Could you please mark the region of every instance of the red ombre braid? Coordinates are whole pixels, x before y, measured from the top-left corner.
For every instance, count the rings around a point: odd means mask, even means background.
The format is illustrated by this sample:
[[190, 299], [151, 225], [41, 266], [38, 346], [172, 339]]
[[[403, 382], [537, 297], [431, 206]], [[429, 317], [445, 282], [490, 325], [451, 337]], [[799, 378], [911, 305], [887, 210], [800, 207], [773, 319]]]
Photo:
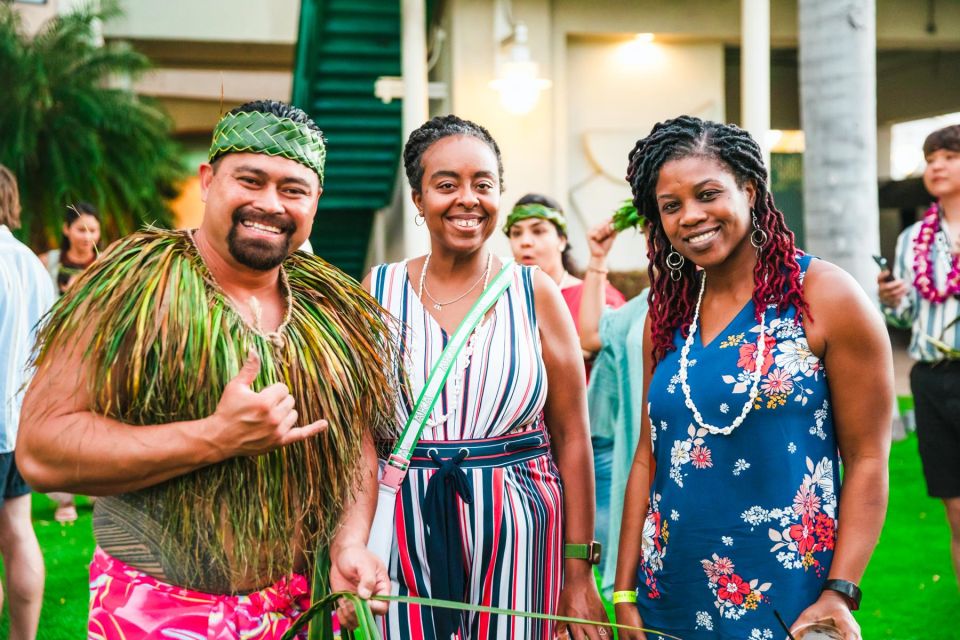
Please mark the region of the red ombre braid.
[[674, 334], [678, 328], [682, 336], [687, 337], [695, 306], [697, 276], [695, 267], [688, 259], [680, 270], [680, 280], [673, 281], [665, 260], [672, 249], [663, 229], [654, 191], [661, 167], [670, 160], [694, 156], [715, 158], [729, 168], [740, 187], [751, 181], [756, 187], [756, 203], [753, 210], [758, 228], [766, 233], [766, 242], [760, 250], [754, 273], [754, 300], [758, 323], [766, 304], [776, 304], [779, 313], [794, 305], [802, 316], [811, 318], [803, 293], [800, 269], [793, 234], [786, 226], [782, 212], [776, 209], [772, 195], [767, 190], [767, 172], [759, 146], [747, 132], [736, 126], [716, 123], [689, 116], [682, 116], [655, 125], [648, 136], [638, 141], [629, 155], [627, 179], [631, 186], [634, 204], [650, 223], [648, 235], [648, 256], [652, 272], [649, 311], [653, 344], [653, 367], [670, 351], [674, 350]]

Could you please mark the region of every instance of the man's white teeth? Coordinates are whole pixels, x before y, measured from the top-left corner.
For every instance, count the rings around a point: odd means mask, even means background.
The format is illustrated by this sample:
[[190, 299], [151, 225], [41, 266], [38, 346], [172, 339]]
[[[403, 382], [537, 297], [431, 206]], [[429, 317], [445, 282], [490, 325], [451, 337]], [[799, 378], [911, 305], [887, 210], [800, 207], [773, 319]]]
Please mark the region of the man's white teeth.
[[708, 239], [712, 237], [717, 233], [716, 229], [707, 231], [692, 237], [688, 238], [688, 242], [693, 243], [700, 242]]
[[472, 219], [454, 219], [453, 221], [456, 226], [467, 229], [470, 228], [475, 228], [479, 226], [480, 220], [476, 218]]
[[280, 229], [276, 227], [264, 225], [259, 223], [247, 221], [243, 221], [242, 223], [245, 227], [276, 234], [282, 233]]

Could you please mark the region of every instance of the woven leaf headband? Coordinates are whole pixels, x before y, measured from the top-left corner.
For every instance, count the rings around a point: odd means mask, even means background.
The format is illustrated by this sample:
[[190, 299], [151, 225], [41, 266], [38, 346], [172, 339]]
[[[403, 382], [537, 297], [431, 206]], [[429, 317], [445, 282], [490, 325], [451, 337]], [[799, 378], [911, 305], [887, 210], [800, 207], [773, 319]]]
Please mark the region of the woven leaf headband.
[[566, 221], [562, 213], [554, 209], [538, 203], [529, 203], [515, 206], [508, 216], [502, 231], [509, 236], [509, 230], [513, 225], [522, 220], [532, 218], [539, 218], [547, 220], [554, 224], [558, 229], [562, 235], [566, 236], [567, 232], [567, 226]]
[[227, 114], [218, 123], [213, 133], [213, 138], [208, 157], [210, 161], [223, 154], [234, 152], [249, 152], [284, 157], [308, 167], [317, 173], [322, 187], [323, 183], [326, 151], [322, 136], [319, 132], [312, 130], [305, 124], [295, 122], [288, 118], [279, 117], [273, 114], [253, 111]]

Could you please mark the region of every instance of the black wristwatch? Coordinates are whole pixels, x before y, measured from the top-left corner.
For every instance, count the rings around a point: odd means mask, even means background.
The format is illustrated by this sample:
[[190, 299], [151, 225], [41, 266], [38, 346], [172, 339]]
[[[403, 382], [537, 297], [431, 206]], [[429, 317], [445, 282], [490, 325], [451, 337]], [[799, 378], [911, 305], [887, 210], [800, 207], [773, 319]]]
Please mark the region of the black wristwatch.
[[587, 544], [576, 544], [568, 543], [564, 545], [564, 559], [580, 559], [588, 561], [591, 565], [600, 565], [602, 546], [600, 542], [594, 540]]
[[862, 597], [862, 591], [856, 584], [850, 581], [839, 579], [829, 579], [823, 584], [822, 591], [830, 590], [841, 594], [845, 599], [851, 611], [859, 610]]

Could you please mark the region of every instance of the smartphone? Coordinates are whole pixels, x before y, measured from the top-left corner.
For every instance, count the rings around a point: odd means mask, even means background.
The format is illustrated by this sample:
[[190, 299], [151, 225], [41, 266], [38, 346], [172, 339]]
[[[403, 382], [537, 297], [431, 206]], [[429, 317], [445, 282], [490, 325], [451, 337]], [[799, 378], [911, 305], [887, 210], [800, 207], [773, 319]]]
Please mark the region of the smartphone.
[[889, 274], [883, 280], [888, 282], [893, 280], [894, 278], [890, 270], [887, 259], [880, 255], [872, 255], [873, 259], [876, 263], [881, 271], [885, 271]]

